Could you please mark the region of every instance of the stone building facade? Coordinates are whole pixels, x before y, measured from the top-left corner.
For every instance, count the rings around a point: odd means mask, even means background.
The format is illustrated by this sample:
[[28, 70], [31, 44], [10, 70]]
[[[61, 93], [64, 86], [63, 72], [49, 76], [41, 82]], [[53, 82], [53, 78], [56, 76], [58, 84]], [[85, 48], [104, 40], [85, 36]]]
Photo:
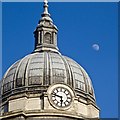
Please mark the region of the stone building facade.
[[12, 65], [7, 71], [3, 77], [1, 84], [1, 119], [4, 120], [84, 120], [96, 118], [97, 120], [99, 117], [99, 109], [96, 104], [93, 86], [90, 78], [84, 69], [76, 62], [70, 58], [62, 55], [59, 50], [57, 46], [57, 35], [58, 29], [54, 24], [52, 20], [48, 11], [48, 2], [45, 0], [44, 3], [44, 11], [38, 25], [34, 31], [35, 43], [35, 47], [34, 51], [30, 54], [19, 60]]

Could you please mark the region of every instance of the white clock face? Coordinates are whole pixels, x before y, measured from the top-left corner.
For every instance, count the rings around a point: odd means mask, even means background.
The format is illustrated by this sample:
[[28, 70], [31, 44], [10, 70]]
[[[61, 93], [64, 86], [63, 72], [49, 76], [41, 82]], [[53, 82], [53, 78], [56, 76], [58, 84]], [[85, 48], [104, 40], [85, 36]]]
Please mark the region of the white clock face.
[[65, 88], [61, 87], [58, 87], [54, 89], [53, 90], [51, 94], [51, 99], [54, 104], [58, 107], [66, 107], [70, 105], [72, 101], [72, 97], [70, 92], [68, 92], [70, 91]]

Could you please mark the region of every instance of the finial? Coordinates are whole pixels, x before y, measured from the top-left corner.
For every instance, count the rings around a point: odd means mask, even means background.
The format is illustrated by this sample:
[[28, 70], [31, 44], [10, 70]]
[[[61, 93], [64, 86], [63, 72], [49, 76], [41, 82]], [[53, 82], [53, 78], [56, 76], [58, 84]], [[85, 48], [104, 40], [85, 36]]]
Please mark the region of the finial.
[[44, 5], [43, 6], [44, 10], [42, 14], [41, 13], [42, 18], [40, 20], [38, 24], [40, 24], [40, 21], [47, 20], [53, 22], [51, 18], [50, 19], [50, 15], [48, 11], [48, 0], [44, 0]]
[[50, 17], [50, 14], [48, 12], [48, 0], [44, 0], [44, 10], [43, 15], [49, 15]]
[[47, 5], [48, 1], [49, 0], [44, 0], [44, 4], [45, 2]]

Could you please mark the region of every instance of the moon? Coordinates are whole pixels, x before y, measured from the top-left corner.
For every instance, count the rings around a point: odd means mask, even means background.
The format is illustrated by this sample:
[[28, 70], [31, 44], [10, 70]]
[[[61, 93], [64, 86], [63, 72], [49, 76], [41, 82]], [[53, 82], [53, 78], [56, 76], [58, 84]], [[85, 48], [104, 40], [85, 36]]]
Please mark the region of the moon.
[[100, 48], [98, 44], [93, 44], [92, 47], [95, 51], [99, 51]]

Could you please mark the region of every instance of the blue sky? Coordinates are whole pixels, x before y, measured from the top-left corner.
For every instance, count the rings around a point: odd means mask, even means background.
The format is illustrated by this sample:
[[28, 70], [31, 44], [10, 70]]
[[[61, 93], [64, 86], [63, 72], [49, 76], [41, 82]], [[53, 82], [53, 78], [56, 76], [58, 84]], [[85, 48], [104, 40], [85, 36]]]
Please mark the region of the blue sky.
[[[57, 3], [51, 2], [53, 3], [49, 3], [49, 10], [54, 22], [57, 26], [59, 30], [58, 35], [58, 46], [62, 54], [70, 57], [76, 61], [82, 66], [83, 66], [88, 73], [92, 80], [95, 91], [97, 101], [97, 105], [101, 108], [100, 116], [103, 118], [114, 118], [118, 116], [118, 73], [117, 69], [118, 65], [118, 35], [117, 31], [118, 23], [118, 8], [117, 3], [82, 3], [78, 2], [74, 3], [66, 2], [62, 3]], [[42, 3], [29, 3], [31, 2], [23, 3], [6, 3], [6, 2], [2, 4], [2, 38], [2, 57], [3, 63], [2, 65], [3, 75], [8, 68], [12, 64], [17, 60], [32, 52], [34, 48], [34, 41], [33, 32], [41, 16], [40, 16], [43, 11]], [[100, 51], [95, 51], [91, 46], [96, 43], [100, 46]]]

